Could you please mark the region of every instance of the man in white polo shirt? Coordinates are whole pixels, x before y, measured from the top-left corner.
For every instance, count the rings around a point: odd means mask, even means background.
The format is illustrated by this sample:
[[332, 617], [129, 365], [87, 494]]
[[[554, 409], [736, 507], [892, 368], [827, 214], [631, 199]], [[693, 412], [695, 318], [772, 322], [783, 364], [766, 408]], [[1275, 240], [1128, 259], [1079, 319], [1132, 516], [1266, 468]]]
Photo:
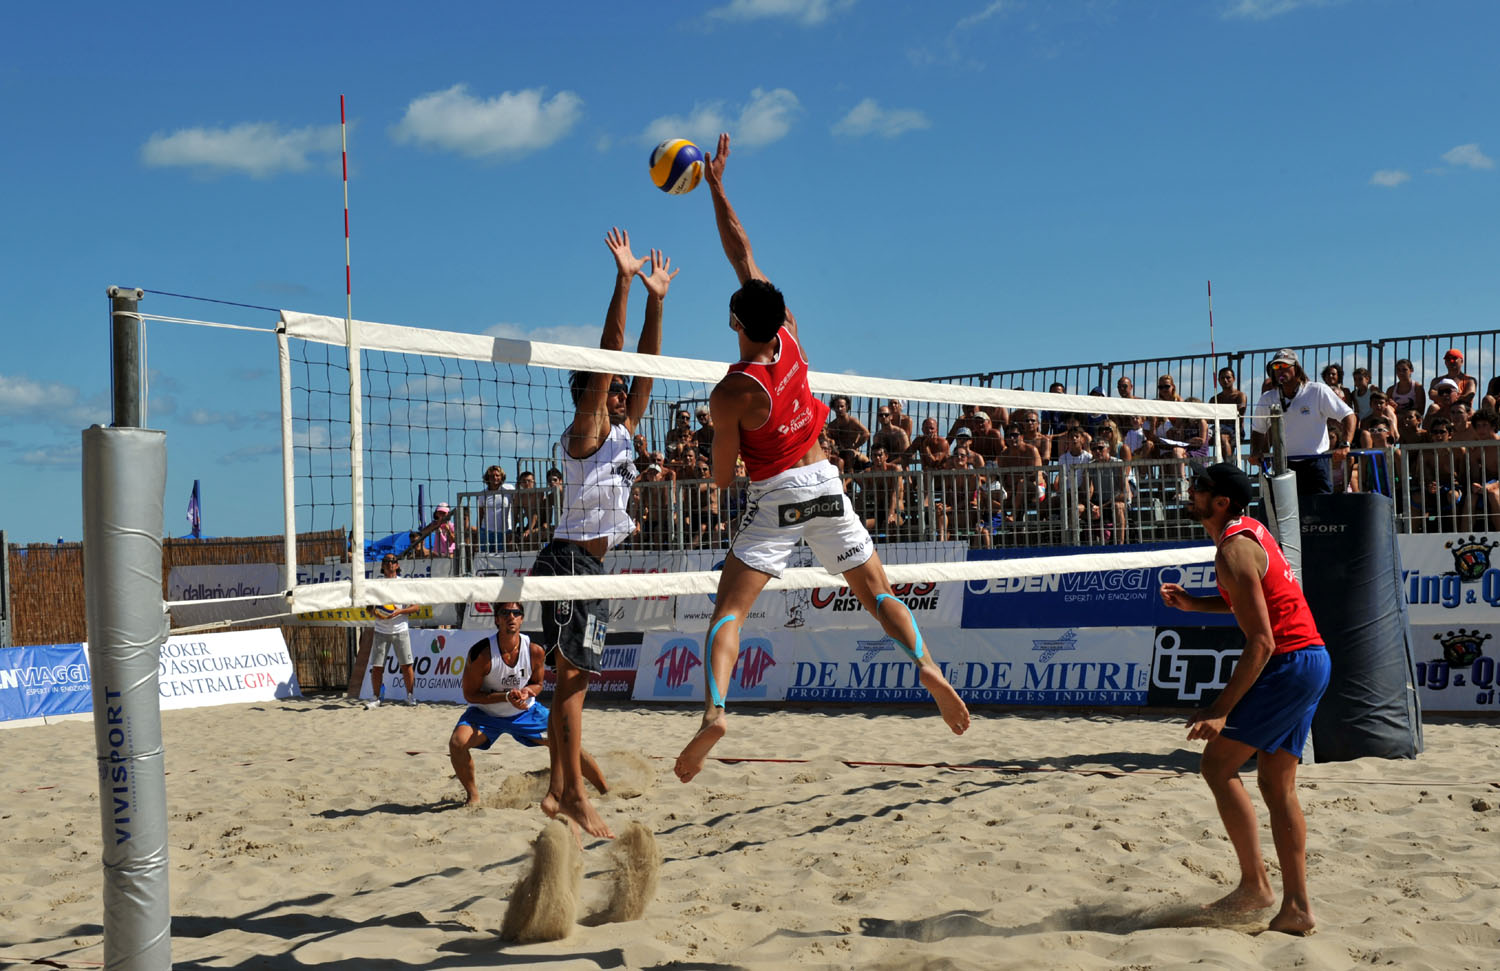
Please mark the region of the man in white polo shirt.
[[[1326, 384], [1309, 380], [1294, 351], [1282, 348], [1266, 367], [1274, 386], [1260, 397], [1252, 413], [1251, 462], [1259, 465], [1267, 449], [1271, 406], [1279, 405], [1283, 413], [1283, 435], [1290, 468], [1296, 473], [1299, 496], [1332, 492], [1332, 483], [1326, 455], [1332, 447], [1347, 447], [1355, 433], [1357, 418], [1353, 410]], [[1340, 422], [1339, 441], [1331, 445], [1328, 426], [1330, 420]]]

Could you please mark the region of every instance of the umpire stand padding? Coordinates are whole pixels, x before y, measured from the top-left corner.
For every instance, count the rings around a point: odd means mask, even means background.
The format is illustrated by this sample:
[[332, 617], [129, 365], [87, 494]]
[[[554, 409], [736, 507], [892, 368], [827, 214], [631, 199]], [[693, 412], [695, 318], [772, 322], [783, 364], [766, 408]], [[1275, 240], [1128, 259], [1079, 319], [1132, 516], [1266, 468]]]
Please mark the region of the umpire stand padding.
[[1420, 704], [1415, 685], [1411, 630], [1401, 582], [1401, 567], [1391, 498], [1372, 492], [1307, 496], [1302, 498], [1303, 588], [1333, 663], [1329, 686], [1315, 714], [1312, 735], [1318, 762], [1343, 761], [1364, 757], [1413, 758], [1423, 749]]

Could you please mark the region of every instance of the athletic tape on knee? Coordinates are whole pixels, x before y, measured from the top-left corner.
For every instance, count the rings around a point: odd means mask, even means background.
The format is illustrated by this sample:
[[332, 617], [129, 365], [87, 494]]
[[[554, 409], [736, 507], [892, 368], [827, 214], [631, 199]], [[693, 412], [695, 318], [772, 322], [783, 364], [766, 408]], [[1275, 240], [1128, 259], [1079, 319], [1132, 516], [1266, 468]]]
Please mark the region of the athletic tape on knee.
[[723, 617], [712, 626], [707, 639], [705, 649], [705, 672], [708, 689], [714, 705], [719, 708], [727, 708], [725, 700], [718, 688], [713, 672], [713, 647], [716, 636], [719, 630], [725, 623], [735, 620], [735, 615], [730, 614]]
[[897, 641], [898, 645], [915, 661], [920, 661], [923, 656], [923, 640], [914, 615], [906, 605], [894, 596], [887, 594], [876, 594], [877, 611], [880, 607], [883, 600], [890, 600], [906, 609], [911, 620], [915, 643], [912, 648]]

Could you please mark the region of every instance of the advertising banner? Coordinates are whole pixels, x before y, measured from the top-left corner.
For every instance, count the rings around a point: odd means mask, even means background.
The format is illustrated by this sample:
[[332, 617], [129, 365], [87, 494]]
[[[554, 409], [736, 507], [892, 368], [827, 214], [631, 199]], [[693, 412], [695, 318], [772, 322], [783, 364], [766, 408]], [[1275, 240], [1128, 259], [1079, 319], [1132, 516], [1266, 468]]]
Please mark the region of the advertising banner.
[[[1179, 621], [1183, 614], [1162, 604], [1158, 591], [1161, 583], [1176, 582], [1195, 595], [1216, 593], [1215, 572], [1212, 562], [1150, 568], [1072, 573], [1052, 573], [1029, 576], [970, 581], [965, 584], [962, 624], [964, 628], [1031, 628], [1082, 624], [1091, 627], [1154, 627]], [[970, 561], [1015, 557], [1013, 550], [976, 550], [968, 552]], [[1215, 626], [1235, 624], [1231, 615], [1195, 615], [1195, 622]], [[1063, 548], [1055, 551], [1058, 555], [1098, 552], [1097, 548]]]
[[160, 707], [164, 710], [268, 700], [301, 696], [300, 688], [280, 628], [169, 637], [162, 646], [159, 674]]
[[1155, 629], [1150, 685], [1146, 704], [1153, 707], [1199, 708], [1212, 704], [1227, 683], [1246, 643], [1243, 633], [1236, 627], [1164, 627]]
[[[1152, 650], [1150, 629], [1057, 628], [1011, 631], [946, 631], [931, 643], [946, 676], [967, 703], [1054, 706], [1146, 705]], [[727, 690], [727, 699], [848, 702], [899, 704], [926, 703], [930, 698], [918, 680], [916, 667], [896, 643], [877, 630], [806, 632], [744, 632], [741, 657]], [[647, 635], [642, 649], [635, 696], [639, 700], [679, 700], [701, 704], [704, 688], [702, 640], [668, 635]]]
[[[487, 630], [413, 630], [409, 632], [412, 648], [416, 699], [422, 703], [433, 702], [467, 705], [462, 690], [462, 676], [467, 664], [470, 649], [494, 632], [493, 623]], [[590, 676], [589, 698], [629, 699], [636, 679], [640, 635], [607, 635], [603, 662], [604, 670]], [[399, 663], [393, 652], [388, 652], [381, 672], [385, 698], [398, 701], [406, 699], [406, 690]], [[368, 700], [374, 697], [368, 673], [360, 672], [360, 698]], [[549, 691], [556, 679], [550, 667], [544, 674], [545, 691]], [[540, 639], [540, 631], [525, 632], [533, 638]]]
[[1413, 628], [1420, 624], [1467, 624], [1500, 623], [1500, 570], [1492, 561], [1492, 550], [1500, 545], [1500, 534], [1493, 538], [1481, 532], [1402, 534], [1397, 537], [1402, 563], [1402, 583]]
[[273, 615], [285, 611], [283, 571], [278, 565], [266, 563], [246, 563], [185, 566], [172, 567], [168, 577], [168, 601], [201, 600], [262, 596], [267, 599], [212, 604], [201, 607], [185, 605], [172, 608], [172, 624], [178, 628], [222, 620], [245, 620]]
[[[296, 615], [295, 623], [311, 626], [367, 626], [373, 624], [373, 617], [363, 608], [311, 612]], [[400, 573], [403, 578], [448, 577], [453, 575], [453, 562], [445, 558], [414, 557], [400, 560]], [[321, 565], [302, 564], [297, 567], [298, 584], [346, 581], [351, 577], [349, 563], [330, 563]], [[445, 603], [425, 605], [419, 613], [408, 617], [409, 624], [452, 625], [460, 623], [458, 605]], [[379, 563], [372, 563], [365, 566], [367, 578], [379, 578]]]
[[13, 647], [0, 650], [0, 721], [4, 721], [89, 712], [92, 707], [90, 672], [86, 651], [82, 643], [28, 647]]
[[1497, 701], [1495, 655], [1500, 652], [1496, 642], [1500, 632], [1500, 621], [1488, 624], [1458, 625], [1412, 625], [1413, 644], [1418, 692], [1423, 712], [1500, 712], [1500, 705]]
[[[747, 627], [760, 630], [801, 630], [805, 632], [868, 628], [873, 621], [847, 587], [765, 591], [756, 602], [745, 622]], [[962, 620], [963, 583], [918, 583], [895, 586], [894, 593], [912, 612], [921, 629], [957, 628]], [[895, 543], [877, 544], [877, 553], [885, 565], [917, 562], [962, 562], [967, 551], [964, 544], [950, 542], [939, 544]], [[680, 631], [707, 630], [715, 606], [712, 595], [684, 595], [676, 598], [676, 629]], [[724, 561], [723, 552], [694, 554], [699, 561], [684, 568], [695, 570], [721, 570]], [[787, 567], [816, 566], [818, 561], [806, 545], [795, 548]]]

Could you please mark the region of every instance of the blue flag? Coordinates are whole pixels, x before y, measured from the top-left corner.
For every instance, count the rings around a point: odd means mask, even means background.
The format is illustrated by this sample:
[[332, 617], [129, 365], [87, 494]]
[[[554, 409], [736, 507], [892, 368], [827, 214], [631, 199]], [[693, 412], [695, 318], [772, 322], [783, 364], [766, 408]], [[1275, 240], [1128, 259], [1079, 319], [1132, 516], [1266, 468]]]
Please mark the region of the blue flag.
[[200, 538], [201, 526], [200, 480], [195, 480], [188, 504], [186, 517], [191, 527], [191, 535], [195, 538]]

